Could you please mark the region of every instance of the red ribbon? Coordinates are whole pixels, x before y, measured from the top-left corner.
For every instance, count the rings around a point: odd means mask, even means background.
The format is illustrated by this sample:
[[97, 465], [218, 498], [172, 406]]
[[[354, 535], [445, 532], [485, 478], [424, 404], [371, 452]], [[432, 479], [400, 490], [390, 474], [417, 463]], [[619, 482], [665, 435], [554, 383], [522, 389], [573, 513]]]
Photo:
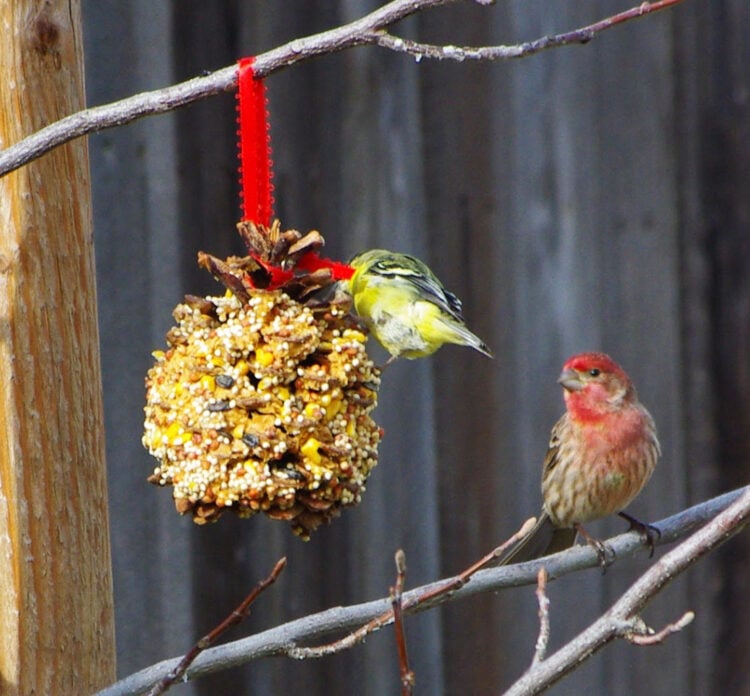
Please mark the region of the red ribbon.
[[347, 264], [334, 261], [330, 259], [321, 257], [316, 252], [309, 252], [297, 261], [296, 267], [311, 272], [324, 268], [330, 269], [333, 280], [346, 280], [352, 277], [355, 273], [355, 269]]
[[[344, 263], [334, 261], [330, 259], [321, 257], [315, 252], [310, 251], [299, 258], [296, 264], [295, 268], [311, 273], [324, 268], [329, 270], [333, 280], [347, 280], [353, 276], [355, 269]], [[259, 263], [270, 276], [266, 289], [274, 289], [283, 285], [294, 277], [294, 272], [269, 263], [255, 255], [252, 257]]]
[[255, 57], [247, 57], [239, 60], [238, 87], [238, 138], [240, 165], [240, 177], [243, 218], [266, 227], [270, 226], [273, 208], [272, 161], [271, 156], [269, 121], [265, 84], [263, 80], [255, 78], [253, 67]]
[[[265, 227], [270, 227], [273, 210], [272, 162], [271, 153], [268, 105], [264, 81], [254, 75], [254, 56], [239, 59], [238, 78], [238, 143], [240, 164], [239, 168], [243, 218]], [[310, 272], [325, 268], [330, 269], [333, 280], [345, 280], [352, 277], [355, 270], [346, 264], [323, 258], [314, 252], [308, 252], [297, 261], [296, 268]], [[255, 256], [255, 260], [271, 275], [267, 289], [275, 289], [294, 277], [294, 273], [272, 265]]]

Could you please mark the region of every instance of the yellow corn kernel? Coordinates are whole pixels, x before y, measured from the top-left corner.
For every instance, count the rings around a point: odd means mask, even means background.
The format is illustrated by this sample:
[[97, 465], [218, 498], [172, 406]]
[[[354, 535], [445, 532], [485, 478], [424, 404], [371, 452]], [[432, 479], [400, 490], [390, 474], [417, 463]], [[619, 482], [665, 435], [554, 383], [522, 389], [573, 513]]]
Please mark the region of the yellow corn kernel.
[[165, 358], [165, 352], [162, 350], [156, 350], [151, 352], [152, 355], [156, 360], [162, 362]]
[[259, 348], [255, 350], [256, 360], [261, 366], [266, 367], [272, 364], [274, 358], [272, 353], [262, 348]]
[[169, 443], [173, 443], [177, 441], [181, 434], [182, 427], [180, 423], [174, 420], [168, 427], [165, 432], [166, 437]]
[[280, 400], [285, 401], [289, 399], [290, 395], [289, 389], [280, 385], [276, 390], [276, 394]]
[[246, 360], [242, 359], [235, 364], [235, 368], [239, 376], [244, 376], [248, 374], [250, 370], [250, 365]]
[[339, 412], [343, 405], [343, 401], [340, 399], [332, 399], [329, 404], [326, 408], [326, 415], [328, 420], [332, 420]]
[[244, 431], [244, 425], [241, 423], [235, 426], [232, 430], [232, 437], [237, 440], [243, 439]]
[[350, 330], [345, 330], [343, 334], [345, 338], [354, 340], [362, 343], [366, 343], [366, 339], [365, 335], [361, 332], [353, 329], [348, 329]]
[[223, 358], [218, 356], [212, 356], [209, 361], [210, 364], [216, 367], [222, 367], [226, 364]]
[[200, 379], [200, 383], [201, 387], [205, 390], [211, 391], [211, 392], [215, 391], [216, 385], [214, 377], [210, 375], [203, 375]]
[[311, 419], [315, 419], [319, 418], [322, 410], [318, 404], [308, 403], [304, 409], [304, 415]]
[[320, 465], [322, 457], [319, 452], [320, 441], [314, 438], [309, 438], [300, 449], [303, 455], [315, 465]]
[[350, 437], [354, 437], [356, 431], [356, 427], [355, 423], [353, 419], [350, 419], [347, 424], [346, 428], [346, 432]]

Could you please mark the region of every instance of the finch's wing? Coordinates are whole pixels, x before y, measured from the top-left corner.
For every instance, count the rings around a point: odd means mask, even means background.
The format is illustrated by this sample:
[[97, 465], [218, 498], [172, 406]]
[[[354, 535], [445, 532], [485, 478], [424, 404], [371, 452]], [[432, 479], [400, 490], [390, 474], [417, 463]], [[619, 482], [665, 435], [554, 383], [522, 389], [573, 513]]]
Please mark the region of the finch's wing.
[[412, 280], [413, 284], [419, 289], [421, 295], [426, 299], [436, 305], [442, 310], [459, 322], [463, 324], [464, 320], [462, 313], [462, 304], [459, 298], [454, 294], [444, 288], [437, 278], [431, 275], [415, 276]]
[[553, 471], [559, 460], [560, 445], [563, 433], [568, 426], [568, 416], [566, 412], [556, 423], [551, 432], [550, 439], [547, 452], [544, 459], [542, 469], [542, 481], [544, 482], [549, 474]]
[[394, 282], [408, 284], [417, 290], [421, 298], [436, 305], [443, 311], [461, 323], [465, 322], [462, 315], [462, 304], [456, 295], [446, 290], [437, 278], [425, 264], [415, 257], [402, 255], [406, 262], [390, 258], [381, 258], [371, 267], [371, 271], [380, 276], [389, 279]]

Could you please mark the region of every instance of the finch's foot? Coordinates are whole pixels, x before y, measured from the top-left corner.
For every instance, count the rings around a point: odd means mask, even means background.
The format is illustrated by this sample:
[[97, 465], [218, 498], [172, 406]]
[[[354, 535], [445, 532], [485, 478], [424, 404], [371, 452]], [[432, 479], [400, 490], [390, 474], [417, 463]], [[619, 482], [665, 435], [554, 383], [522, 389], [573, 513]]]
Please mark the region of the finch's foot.
[[391, 355], [387, 361], [381, 366], [378, 368], [382, 371], [398, 359], [399, 355]]
[[602, 569], [602, 574], [606, 573], [606, 568], [614, 562], [616, 554], [611, 548], [606, 547], [604, 543], [588, 534], [581, 524], [579, 524], [574, 526], [578, 533], [589, 545], [593, 547], [597, 554], [599, 560], [599, 564]]
[[624, 512], [617, 513], [630, 524], [629, 531], [637, 531], [643, 536], [650, 551], [649, 558], [653, 557], [655, 548], [655, 541], [661, 537], [661, 531], [656, 527], [647, 523], [644, 523]]

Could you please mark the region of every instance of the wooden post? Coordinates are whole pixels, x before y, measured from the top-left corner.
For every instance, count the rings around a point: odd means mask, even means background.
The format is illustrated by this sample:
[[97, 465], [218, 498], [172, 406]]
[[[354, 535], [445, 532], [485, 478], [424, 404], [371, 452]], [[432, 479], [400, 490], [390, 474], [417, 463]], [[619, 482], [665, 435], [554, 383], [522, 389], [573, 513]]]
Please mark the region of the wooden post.
[[[60, 148], [0, 180], [0, 560], [0, 693], [7, 695], [89, 693], [114, 679], [114, 640], [101, 387], [87, 144], [81, 140]], [[79, 0], [17, 0], [0, 4], [0, 147], [4, 148], [52, 121], [84, 107], [82, 39]]]

